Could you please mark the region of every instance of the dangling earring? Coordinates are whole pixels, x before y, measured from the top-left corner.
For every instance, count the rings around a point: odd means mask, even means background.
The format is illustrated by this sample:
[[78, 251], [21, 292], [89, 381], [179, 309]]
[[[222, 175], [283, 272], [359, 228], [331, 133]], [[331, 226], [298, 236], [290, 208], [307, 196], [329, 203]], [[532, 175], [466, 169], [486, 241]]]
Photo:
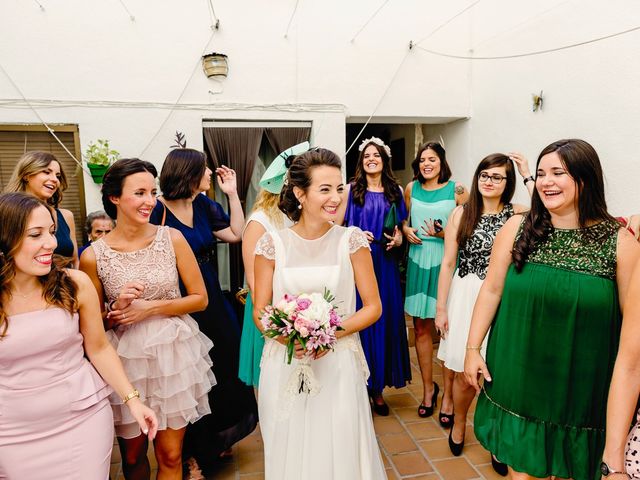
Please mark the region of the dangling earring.
[[296, 207], [300, 210], [302, 209], [302, 204], [300, 204]]

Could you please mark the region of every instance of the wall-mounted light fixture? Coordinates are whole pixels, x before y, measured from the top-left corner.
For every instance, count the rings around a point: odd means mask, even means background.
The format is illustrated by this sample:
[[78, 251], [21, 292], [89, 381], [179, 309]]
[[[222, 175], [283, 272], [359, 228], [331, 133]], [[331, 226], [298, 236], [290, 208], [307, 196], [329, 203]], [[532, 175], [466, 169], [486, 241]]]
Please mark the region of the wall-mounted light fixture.
[[228, 68], [227, 55], [213, 52], [205, 55], [202, 58], [203, 71], [207, 76], [208, 78], [217, 77], [221, 77], [225, 78], [228, 74]]

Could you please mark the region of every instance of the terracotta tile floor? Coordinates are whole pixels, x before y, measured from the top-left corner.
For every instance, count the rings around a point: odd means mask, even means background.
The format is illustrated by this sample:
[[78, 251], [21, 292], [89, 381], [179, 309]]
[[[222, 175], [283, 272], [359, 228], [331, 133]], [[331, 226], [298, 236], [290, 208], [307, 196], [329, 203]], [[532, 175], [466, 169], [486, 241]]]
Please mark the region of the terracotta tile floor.
[[[413, 380], [409, 386], [401, 389], [386, 389], [384, 395], [392, 413], [387, 417], [381, 417], [374, 414], [374, 423], [388, 479], [476, 480], [474, 479], [503, 480], [492, 470], [489, 453], [476, 441], [471, 423], [474, 415], [470, 412], [463, 454], [459, 457], [453, 457], [448, 447], [447, 439], [448, 431], [441, 428], [437, 421], [437, 416], [421, 420], [417, 415], [416, 410], [422, 395], [422, 384], [419, 373], [415, 349], [411, 347], [411, 356]], [[258, 428], [254, 433], [237, 444], [233, 449], [233, 456], [222, 463], [217, 471], [206, 480], [253, 480], [264, 479], [264, 462], [262, 448], [262, 442]], [[120, 473], [119, 454], [115, 447], [112, 462], [112, 480], [124, 479]], [[434, 380], [442, 387], [442, 370], [439, 362], [435, 357], [438, 346], [434, 346]], [[153, 455], [149, 454], [154, 467]]]

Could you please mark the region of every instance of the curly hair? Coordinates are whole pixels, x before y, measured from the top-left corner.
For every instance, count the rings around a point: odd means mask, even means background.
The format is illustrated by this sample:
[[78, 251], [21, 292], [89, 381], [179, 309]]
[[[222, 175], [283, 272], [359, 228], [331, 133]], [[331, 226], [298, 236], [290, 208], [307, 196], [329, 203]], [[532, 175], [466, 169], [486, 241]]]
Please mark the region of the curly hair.
[[279, 205], [280, 195], [263, 189], [261, 189], [252, 207], [252, 212], [259, 211], [264, 212], [273, 225], [277, 228], [282, 228], [284, 224], [282, 215], [279, 209]]
[[382, 173], [381, 177], [384, 195], [388, 202], [392, 204], [400, 198], [400, 192], [399, 185], [391, 169], [391, 159], [383, 146], [371, 141], [365, 145], [360, 152], [353, 179], [351, 180], [352, 186], [352, 196], [354, 203], [360, 206], [364, 206], [364, 200], [367, 187], [367, 182], [366, 173], [364, 169], [364, 156], [365, 152], [369, 146], [374, 146], [379, 153], [383, 163]]
[[300, 219], [301, 211], [298, 207], [300, 204], [294, 193], [294, 187], [297, 187], [306, 192], [311, 183], [311, 175], [313, 168], [321, 166], [329, 166], [341, 169], [341, 162], [338, 156], [333, 152], [327, 149], [318, 147], [298, 155], [287, 158], [288, 170], [283, 188], [280, 194], [279, 205], [280, 210], [289, 218], [296, 223]]
[[[564, 139], [552, 143], [543, 149], [537, 160], [536, 170], [542, 158], [551, 153], [557, 153], [569, 176], [575, 181], [578, 199], [577, 203], [578, 219], [581, 229], [589, 223], [607, 220], [616, 221], [608, 212], [605, 197], [603, 172], [599, 158], [594, 148], [584, 140], [576, 139]], [[525, 217], [521, 234], [515, 243], [512, 253], [513, 262], [517, 271], [521, 271], [529, 256], [538, 246], [546, 240], [554, 228], [551, 221], [551, 215], [544, 205], [537, 190], [534, 189], [531, 201], [531, 209]]]
[[[46, 208], [54, 222], [54, 213], [49, 205], [33, 196], [19, 192], [0, 194], [0, 223], [2, 227], [0, 231], [0, 338], [5, 337], [8, 327], [8, 318], [5, 307], [6, 302], [11, 299], [10, 285], [16, 275], [16, 268], [14, 258], [21, 248], [28, 225], [29, 218], [34, 210], [40, 207]], [[49, 273], [38, 278], [43, 291], [43, 297], [48, 305], [53, 305], [64, 309], [72, 313], [78, 311], [77, 286], [65, 270], [55, 264]]]
[[59, 186], [53, 195], [46, 202], [55, 208], [57, 208], [62, 200], [64, 191], [68, 188], [67, 178], [62, 165], [54, 155], [48, 152], [40, 151], [29, 151], [22, 155], [18, 161], [6, 186], [4, 192], [26, 192], [29, 177], [37, 174], [47, 169], [52, 162], [57, 162], [60, 168]]

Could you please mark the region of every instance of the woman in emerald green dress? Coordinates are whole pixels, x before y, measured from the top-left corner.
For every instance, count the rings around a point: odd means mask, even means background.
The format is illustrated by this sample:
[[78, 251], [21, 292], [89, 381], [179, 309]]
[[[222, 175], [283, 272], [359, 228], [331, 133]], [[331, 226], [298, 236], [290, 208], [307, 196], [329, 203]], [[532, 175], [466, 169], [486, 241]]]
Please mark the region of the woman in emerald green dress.
[[[593, 147], [582, 140], [560, 140], [546, 147], [538, 157], [536, 183], [530, 212], [525, 216], [516, 215], [508, 221], [496, 237], [487, 276], [476, 302], [467, 344], [465, 372], [468, 381], [479, 391], [479, 376], [485, 379], [474, 417], [475, 433], [481, 444], [508, 466], [513, 480], [554, 477], [558, 479], [593, 480], [600, 478], [599, 467], [604, 446], [607, 394], [619, 341], [622, 308], [632, 269], [640, 253], [640, 248], [632, 236], [607, 212], [601, 164]], [[481, 358], [480, 347], [490, 326], [486, 362]]]

